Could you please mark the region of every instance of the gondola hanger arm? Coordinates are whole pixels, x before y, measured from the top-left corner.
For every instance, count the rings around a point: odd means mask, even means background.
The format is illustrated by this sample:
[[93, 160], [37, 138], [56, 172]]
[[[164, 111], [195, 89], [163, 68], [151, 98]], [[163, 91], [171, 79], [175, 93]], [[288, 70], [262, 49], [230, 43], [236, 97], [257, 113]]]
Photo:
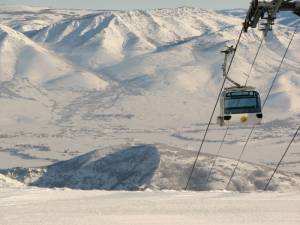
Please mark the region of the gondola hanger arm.
[[231, 78], [228, 76], [227, 65], [229, 55], [230, 55], [237, 50], [232, 46], [226, 46], [226, 48], [220, 52], [225, 54], [224, 61], [223, 66], [222, 64], [223, 73], [223, 77], [234, 85], [238, 87], [242, 87], [241, 86], [238, 82], [236, 82]]

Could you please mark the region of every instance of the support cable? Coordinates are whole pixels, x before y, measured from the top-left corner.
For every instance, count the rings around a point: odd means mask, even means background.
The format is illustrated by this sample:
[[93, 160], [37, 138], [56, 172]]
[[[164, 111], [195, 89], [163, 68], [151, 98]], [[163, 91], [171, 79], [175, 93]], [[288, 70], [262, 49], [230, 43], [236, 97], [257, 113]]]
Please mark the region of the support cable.
[[248, 86], [247, 85], [248, 82], [253, 69], [258, 56], [260, 51], [262, 47], [263, 42], [265, 38], [264, 35], [261, 39], [259, 46], [254, 59], [249, 72], [246, 80], [244, 86]]
[[221, 151], [226, 137], [228, 133], [229, 127], [229, 122], [224, 135], [218, 150], [215, 156], [212, 164], [206, 181], [208, 182], [209, 181], [212, 174], [212, 172], [215, 166], [217, 160], [219, 156]]
[[[229, 129], [229, 123], [228, 126], [223, 137], [222, 141], [220, 145], [217, 153], [214, 159], [213, 163], [211, 167], [207, 178], [207, 182], [209, 181], [210, 177], [215, 166], [216, 162], [220, 155], [220, 153], [222, 149]], [[262, 47], [263, 42], [265, 38], [263, 34], [262, 36], [259, 46], [256, 53], [253, 61], [251, 65], [249, 73], [247, 74], [247, 78], [245, 82], [244, 86], [246, 86], [250, 77], [256, 61], [260, 51]]]
[[278, 169], [282, 161], [286, 155], [289, 150], [291, 146], [294, 141], [294, 140], [298, 134], [299, 130], [300, 130], [300, 126], [299, 126], [293, 137], [285, 151], [281, 158], [272, 174], [267, 183], [265, 186], [264, 191], [267, 191], [268, 188], [270, 183]]
[[[286, 49], [279, 66], [276, 74], [273, 80], [269, 89], [266, 97], [263, 104], [262, 109], [263, 109], [269, 97], [275, 83], [275, 82], [277, 79], [281, 70], [282, 65], [285, 59], [292, 42], [294, 38], [298, 28], [300, 24], [300, 22], [299, 22], [295, 29], [293, 34]], [[241, 152], [238, 159], [233, 171], [229, 180], [225, 188], [227, 190], [235, 174], [240, 162], [245, 151], [247, 145], [253, 132], [256, 127], [256, 125], [254, 125], [251, 130], [249, 134]]]
[[219, 93], [215, 104], [210, 118], [204, 134], [201, 144], [198, 151], [194, 162], [190, 173], [185, 187], [185, 190], [187, 190], [195, 168], [199, 157], [202, 150], [203, 145], [205, 141], [208, 131], [211, 125], [212, 121], [214, 115], [220, 98], [224, 87], [229, 73], [235, 57], [236, 53], [238, 47], [243, 33], [243, 28], [240, 32], [236, 46], [232, 57], [226, 74], [226, 77], [224, 77]]

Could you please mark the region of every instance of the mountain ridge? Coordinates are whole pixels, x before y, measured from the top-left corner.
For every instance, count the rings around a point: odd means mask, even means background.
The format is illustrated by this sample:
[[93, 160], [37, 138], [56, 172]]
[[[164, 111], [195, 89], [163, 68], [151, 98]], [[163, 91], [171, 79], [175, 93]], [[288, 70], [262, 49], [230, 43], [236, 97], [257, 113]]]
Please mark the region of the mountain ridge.
[[[61, 9], [49, 9], [25, 14], [16, 11], [6, 12], [0, 10], [0, 19], [4, 26], [14, 28], [21, 41], [9, 34], [9, 48], [1, 48], [1, 77], [6, 76], [0, 87], [3, 92], [0, 99], [1, 105], [5, 105], [1, 111], [3, 145], [0, 153], [2, 167], [31, 166], [48, 165], [56, 161], [66, 160], [100, 148], [138, 142], [146, 144], [161, 143], [178, 147], [187, 151], [197, 149], [217, 95], [222, 80], [221, 65], [224, 57], [219, 53], [227, 45], [235, 45], [243, 19], [208, 10], [182, 7], [178, 9], [168, 9], [124, 11], [98, 11]], [[252, 163], [267, 164], [276, 162], [290, 137], [293, 126], [299, 117], [299, 53], [297, 44], [300, 37], [296, 35], [265, 108], [264, 113], [264, 123], [256, 130], [251, 149], [244, 159]], [[292, 33], [292, 28], [277, 24], [264, 43], [249, 80], [249, 85], [256, 87], [264, 100], [271, 83]], [[243, 74], [248, 73], [259, 44], [261, 33], [250, 29], [247, 34], [243, 35], [229, 75], [238, 82], [244, 83], [246, 78]], [[228, 135], [224, 155], [234, 159], [247, 134], [247, 127], [233, 127]], [[207, 142], [207, 152], [213, 155], [224, 130], [213, 124]], [[297, 171], [297, 149], [288, 155], [284, 170]], [[20, 73], [18, 79], [9, 80], [17, 68]], [[22, 39], [32, 44], [33, 48], [24, 43]], [[48, 146], [45, 152], [41, 145]]]

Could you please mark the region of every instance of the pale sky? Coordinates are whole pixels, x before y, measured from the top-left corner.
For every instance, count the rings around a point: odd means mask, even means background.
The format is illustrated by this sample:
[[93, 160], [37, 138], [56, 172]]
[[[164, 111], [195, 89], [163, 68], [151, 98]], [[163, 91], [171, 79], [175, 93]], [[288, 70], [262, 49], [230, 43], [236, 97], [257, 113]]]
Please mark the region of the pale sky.
[[242, 8], [247, 8], [252, 0], [185, 0], [187, 1], [179, 0], [0, 0], [0, 4], [6, 4], [38, 6], [45, 6], [57, 8], [76, 8], [99, 9], [138, 9], [161, 8], [168, 8], [182, 6], [192, 6], [210, 9], [219, 9]]

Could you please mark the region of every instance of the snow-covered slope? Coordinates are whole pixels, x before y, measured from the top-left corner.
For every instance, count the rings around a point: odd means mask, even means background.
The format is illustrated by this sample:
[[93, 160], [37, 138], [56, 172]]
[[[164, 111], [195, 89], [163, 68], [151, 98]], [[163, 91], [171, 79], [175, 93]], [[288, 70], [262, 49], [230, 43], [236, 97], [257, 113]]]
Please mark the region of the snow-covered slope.
[[0, 175], [0, 188], [16, 188], [22, 187], [26, 186], [22, 183], [17, 181], [18, 180], [12, 179], [10, 178], [1, 174]]
[[159, 225], [180, 225], [184, 224], [195, 225], [273, 225], [280, 225], [284, 224], [293, 225], [298, 225], [300, 218], [299, 210], [300, 204], [300, 196], [299, 192], [291, 193], [250, 193], [214, 192], [177, 192], [173, 191], [159, 192], [132, 192], [84, 191], [61, 189], [52, 190], [48, 189], [18, 189], [14, 190], [6, 189], [0, 189], [0, 224], [28, 225], [54, 225], [58, 224], [63, 225], [75, 224], [82, 225], [86, 224], [93, 225], [103, 224], [104, 225], [148, 225], [152, 224]]
[[9, 26], [18, 31], [30, 34], [34, 31], [38, 30], [50, 25], [55, 22], [68, 18], [75, 17], [91, 13], [94, 10], [79, 10], [73, 9], [75, 10], [54, 9], [45, 7], [36, 7], [24, 5], [6, 5], [0, 4], [0, 19], [2, 24]]
[[[177, 91], [192, 93], [201, 93], [202, 99], [217, 95], [210, 91], [215, 89], [221, 78], [219, 69], [222, 61], [222, 56], [219, 52], [227, 41], [232, 43], [237, 38], [242, 20], [237, 17], [200, 9], [182, 7], [175, 9], [164, 9], [144, 11], [106, 11], [75, 18], [69, 18], [53, 24], [36, 32], [31, 38], [54, 51], [63, 55], [73, 62], [96, 72], [100, 72], [109, 78], [122, 82], [126, 89], [141, 89], [155, 92], [163, 90], [165, 95], [170, 99], [173, 95], [178, 95]], [[287, 33], [287, 27], [276, 27], [274, 34], [269, 37], [266, 49], [263, 49], [250, 81], [251, 85], [257, 86], [264, 95], [267, 91], [271, 80], [290, 37], [291, 33]], [[293, 75], [293, 71], [299, 74], [299, 56], [296, 45], [295, 50], [291, 49], [288, 63], [283, 70], [282, 74], [289, 80], [293, 79], [293, 82], [281, 80], [280, 84], [275, 87], [274, 93], [280, 96], [286, 112], [295, 112], [299, 110], [297, 103], [300, 94], [291, 91], [297, 88], [298, 77]], [[242, 84], [246, 78], [242, 74], [247, 73], [256, 51], [260, 34], [252, 32], [242, 38], [242, 45], [239, 50], [237, 60], [231, 75]], [[286, 85], [290, 86], [289, 92], [283, 94], [281, 90], [286, 90]], [[274, 111], [279, 110], [281, 114], [282, 107], [272, 107]]]
[[[166, 47], [182, 43], [206, 33], [215, 32], [228, 26], [233, 26], [239, 20], [228, 17], [225, 23], [220, 21], [222, 17], [214, 12], [184, 7], [173, 10], [166, 9], [147, 11], [124, 11], [101, 12], [88, 15], [74, 19], [67, 19], [44, 28], [36, 33], [32, 38], [37, 41], [48, 45], [82, 65], [100, 70], [103, 66], [113, 65], [125, 58], [152, 52], [158, 50], [162, 50]], [[68, 54], [71, 48], [73, 54]]]
[[25, 78], [34, 84], [42, 87], [55, 89], [60, 88], [70, 89], [103, 90], [107, 86], [107, 82], [104, 81], [99, 77], [91, 73], [85, 71], [81, 71], [72, 65], [65, 62], [64, 59], [50, 52], [32, 41], [24, 35], [4, 25], [0, 25], [0, 81], [11, 81], [20, 78]]

